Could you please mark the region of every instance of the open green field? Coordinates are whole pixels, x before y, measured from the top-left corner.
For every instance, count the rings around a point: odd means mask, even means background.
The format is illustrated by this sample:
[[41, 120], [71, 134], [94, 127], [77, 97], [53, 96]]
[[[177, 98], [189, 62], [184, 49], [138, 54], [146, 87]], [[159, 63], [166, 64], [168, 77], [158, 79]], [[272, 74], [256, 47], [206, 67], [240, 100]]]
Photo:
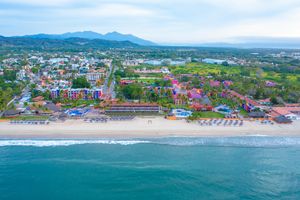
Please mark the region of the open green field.
[[[183, 66], [170, 66], [169, 68], [172, 73], [176, 75], [183, 74], [197, 74], [201, 76], [216, 75], [241, 75], [242, 71], [245, 71], [242, 66], [226, 66], [213, 64], [195, 63], [189, 63]], [[280, 84], [284, 81], [287, 81], [291, 83], [298, 84], [299, 84], [300, 74], [284, 73], [280, 73], [271, 71], [269, 72], [263, 72], [261, 75], [261, 80], [268, 80], [276, 82]], [[257, 78], [257, 67], [247, 67], [246, 70], [250, 73], [250, 77], [253, 78]], [[281, 78], [284, 76], [286, 78]]]
[[215, 65], [211, 64], [195, 63], [189, 63], [184, 66], [173, 66], [169, 67], [170, 71], [174, 74], [176, 75], [179, 74], [196, 74], [200, 75], [205, 76], [213, 74], [219, 74], [224, 73], [229, 75], [232, 74], [240, 74], [241, 70], [241, 67], [237, 66], [231, 66]]
[[50, 118], [47, 116], [16, 116], [18, 117], [10, 118], [1, 118], [4, 119], [15, 120], [19, 121], [24, 120], [24, 121], [28, 120], [26, 121], [31, 120], [46, 120]]
[[193, 112], [192, 116], [191, 117], [192, 119], [205, 118], [223, 118], [226, 116], [224, 115], [223, 114], [210, 111], [206, 111], [208, 112]]

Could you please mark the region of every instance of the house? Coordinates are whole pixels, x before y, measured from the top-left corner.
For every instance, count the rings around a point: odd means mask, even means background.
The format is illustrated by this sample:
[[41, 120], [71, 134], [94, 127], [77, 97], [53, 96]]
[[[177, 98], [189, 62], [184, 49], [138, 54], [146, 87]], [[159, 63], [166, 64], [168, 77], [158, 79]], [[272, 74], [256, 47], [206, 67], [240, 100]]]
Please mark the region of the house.
[[196, 88], [193, 89], [187, 92], [189, 93], [187, 94], [190, 99], [200, 99], [204, 96], [202, 96], [203, 92], [201, 89], [194, 89]]
[[79, 70], [80, 75], [81, 74], [85, 74], [88, 73], [89, 69], [89, 67], [80, 67]]
[[120, 83], [122, 85], [127, 85], [135, 83], [135, 80], [121, 80]]
[[179, 81], [175, 79], [172, 79], [171, 82], [172, 85], [178, 85], [179, 83]]
[[196, 111], [211, 111], [213, 110], [213, 106], [209, 105], [205, 105], [198, 103], [194, 103], [190, 106], [191, 108], [192, 109]]
[[277, 86], [277, 83], [270, 81], [266, 81], [265, 84], [266, 87], [273, 87]]
[[259, 105], [260, 104], [266, 106], [271, 106], [272, 105], [271, 100], [270, 98], [266, 98], [268, 99], [258, 100]]
[[60, 110], [60, 108], [53, 103], [51, 102], [47, 102], [44, 106], [44, 107], [53, 112], [59, 112]]
[[219, 87], [220, 85], [220, 81], [216, 81], [210, 80], [209, 83], [211, 87]]
[[44, 99], [44, 97], [42, 96], [38, 96], [34, 98], [33, 97], [32, 101], [35, 102], [43, 101]]
[[226, 88], [232, 85], [234, 83], [231, 81], [226, 80], [222, 82], [224, 83], [223, 84]]

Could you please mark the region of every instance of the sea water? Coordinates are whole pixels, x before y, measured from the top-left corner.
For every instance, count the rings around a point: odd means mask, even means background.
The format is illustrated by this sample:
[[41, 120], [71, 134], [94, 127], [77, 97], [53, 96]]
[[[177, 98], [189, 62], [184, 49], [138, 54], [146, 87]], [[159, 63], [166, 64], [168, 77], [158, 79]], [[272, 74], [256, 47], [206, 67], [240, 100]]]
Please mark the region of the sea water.
[[180, 137], [143, 139], [118, 139], [54, 140], [0, 140], [0, 200], [43, 200], [62, 199], [66, 200], [87, 199], [152, 199], [231, 199], [300, 199], [300, 137], [282, 137], [248, 136], [246, 137], [194, 137], [184, 138]]

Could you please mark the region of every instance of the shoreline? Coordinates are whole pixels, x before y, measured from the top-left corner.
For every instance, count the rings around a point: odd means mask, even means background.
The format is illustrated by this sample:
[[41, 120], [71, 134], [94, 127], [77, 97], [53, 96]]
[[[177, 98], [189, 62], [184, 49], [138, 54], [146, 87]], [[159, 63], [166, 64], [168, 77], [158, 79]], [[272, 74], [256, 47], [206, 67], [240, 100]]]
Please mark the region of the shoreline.
[[[243, 126], [201, 126], [196, 123], [188, 123], [183, 120], [174, 121], [165, 119], [161, 117], [144, 118], [138, 117], [131, 121], [110, 121], [106, 123], [89, 123], [82, 120], [68, 120], [65, 122], [53, 122], [48, 125], [17, 125], [9, 124], [9, 122], [0, 122], [0, 139], [85, 139], [108, 138], [126, 139], [139, 138], [150, 138], [173, 137], [217, 137], [248, 136], [256, 135], [275, 136], [300, 136], [300, 121], [296, 121], [292, 124], [287, 125], [285, 124], [261, 124], [257, 122], [245, 121]], [[150, 119], [152, 123], [148, 123]]]

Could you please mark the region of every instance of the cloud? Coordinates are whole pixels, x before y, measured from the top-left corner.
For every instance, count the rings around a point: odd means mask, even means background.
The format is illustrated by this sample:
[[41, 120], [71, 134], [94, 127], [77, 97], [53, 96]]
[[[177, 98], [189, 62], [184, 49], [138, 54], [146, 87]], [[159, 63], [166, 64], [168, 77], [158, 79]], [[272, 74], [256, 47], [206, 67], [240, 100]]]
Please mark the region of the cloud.
[[135, 34], [139, 36], [159, 42], [186, 43], [192, 43], [216, 41], [225, 41], [240, 36], [300, 36], [300, 29], [299, 25], [300, 13], [300, 0], [184, 0], [79, 0], [0, 0], [0, 27], [8, 27], [2, 30], [0, 34], [11, 35], [16, 35], [33, 33], [37, 32], [58, 33], [72, 31], [91, 30], [101, 32], [117, 31]]
[[75, 2], [77, 1], [71, 0], [1, 0], [1, 3], [5, 3], [19, 5], [24, 5], [41, 6], [60, 6], [70, 4]]
[[84, 17], [145, 17], [154, 16], [155, 12], [152, 10], [147, 9], [140, 7], [132, 5], [122, 4], [104, 4], [96, 7], [90, 8], [85, 8], [65, 9], [60, 9], [58, 13], [64, 16], [69, 15], [74, 15]]

